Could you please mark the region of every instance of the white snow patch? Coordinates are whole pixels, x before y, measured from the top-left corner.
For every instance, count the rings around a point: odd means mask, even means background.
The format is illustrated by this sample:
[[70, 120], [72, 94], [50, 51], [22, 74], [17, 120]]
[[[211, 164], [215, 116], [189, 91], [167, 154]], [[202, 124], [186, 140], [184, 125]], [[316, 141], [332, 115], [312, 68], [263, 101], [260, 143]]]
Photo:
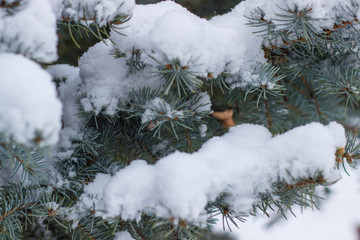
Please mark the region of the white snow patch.
[[209, 112], [209, 114], [212, 110], [211, 111], [211, 106], [212, 106], [210, 97], [208, 93], [206, 92], [202, 92], [198, 94], [199, 98], [199, 102], [190, 107], [193, 109], [197, 112], [199, 113], [204, 112]]
[[206, 137], [207, 127], [207, 125], [205, 124], [201, 124], [199, 128], [201, 138], [202, 137]]
[[145, 111], [142, 115], [142, 124], [146, 123], [151, 121], [159, 116], [159, 112], [161, 112], [161, 116], [165, 118], [171, 119], [178, 118], [182, 118], [183, 116], [183, 111], [179, 111], [172, 109], [170, 105], [163, 99], [158, 97], [155, 98], [147, 102], [145, 105], [146, 110]]
[[134, 240], [128, 232], [124, 231], [116, 233], [116, 235], [114, 239], [115, 240]]
[[58, 139], [58, 133], [61, 128], [61, 104], [56, 95], [56, 91], [50, 75], [37, 64], [20, 55], [16, 55], [3, 52], [0, 56], [0, 103], [0, 131], [13, 138], [20, 143], [26, 143], [34, 139], [39, 131], [47, 144], [55, 144]]
[[57, 45], [56, 22], [56, 18], [51, 5], [48, 0], [32, 0], [28, 1], [21, 1], [24, 2], [14, 14], [8, 14], [4, 8], [0, 8], [0, 52], [8, 52], [19, 53], [42, 62], [51, 62], [57, 60]]

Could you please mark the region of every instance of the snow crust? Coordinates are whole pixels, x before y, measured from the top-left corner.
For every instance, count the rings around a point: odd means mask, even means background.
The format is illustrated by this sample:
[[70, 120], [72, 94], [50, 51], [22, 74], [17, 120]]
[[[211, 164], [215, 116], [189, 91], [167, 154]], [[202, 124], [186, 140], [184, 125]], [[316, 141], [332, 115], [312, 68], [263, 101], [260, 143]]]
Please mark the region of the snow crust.
[[[0, 52], [10, 52], [23, 54], [24, 56], [43, 62], [51, 62], [57, 60], [57, 45], [56, 22], [56, 18], [49, 0], [32, 0], [30, 1], [21, 1], [24, 2], [21, 7], [12, 14], [7, 13], [5, 9], [0, 7]], [[12, 1], [6, 1], [8, 5]]]
[[[213, 137], [204, 144], [199, 151], [192, 154], [179, 152], [171, 154], [158, 161], [155, 165], [148, 165], [144, 160], [136, 160], [129, 165], [112, 176], [99, 174], [89, 188], [87, 188], [81, 198], [86, 205], [91, 206], [94, 201], [96, 207], [100, 210], [98, 214], [104, 217], [120, 216], [124, 219], [139, 219], [142, 213], [155, 214], [160, 217], [168, 218], [172, 217], [196, 221], [201, 221], [205, 213], [204, 208], [209, 201], [214, 201], [222, 192], [231, 194], [226, 200], [232, 210], [238, 213], [250, 212], [252, 205], [258, 201], [259, 193], [264, 193], [271, 189], [271, 184], [281, 178], [292, 184], [294, 179], [312, 177], [317, 172], [321, 171], [325, 179], [332, 180], [339, 177], [338, 172], [334, 169], [336, 148], [345, 146], [346, 140], [344, 130], [342, 126], [334, 122], [325, 127], [319, 123], [313, 123], [298, 127], [274, 138], [264, 126], [245, 124], [231, 128], [229, 132], [221, 137]], [[96, 199], [91, 198], [95, 193]]]
[[35, 138], [39, 131], [47, 144], [55, 144], [58, 139], [58, 133], [61, 128], [61, 104], [56, 95], [56, 91], [50, 75], [38, 65], [30, 60], [22, 56], [8, 53], [1, 53], [0, 56], [0, 121], [0, 132], [5, 133], [8, 137], [12, 137], [20, 143], [27, 143]]

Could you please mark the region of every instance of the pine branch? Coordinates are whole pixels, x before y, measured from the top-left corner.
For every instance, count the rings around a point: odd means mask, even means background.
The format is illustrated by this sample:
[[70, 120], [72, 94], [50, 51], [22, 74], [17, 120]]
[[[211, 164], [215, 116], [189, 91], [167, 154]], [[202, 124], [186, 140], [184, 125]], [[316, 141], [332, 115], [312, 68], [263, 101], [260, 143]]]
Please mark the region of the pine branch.
[[145, 145], [142, 143], [140, 139], [136, 138], [130, 134], [126, 132], [122, 129], [121, 130], [122, 134], [124, 135], [130, 140], [134, 143], [138, 145], [140, 148], [144, 150], [149, 157], [151, 161], [149, 162], [151, 163], [155, 163], [157, 161], [157, 157], [153, 155], [149, 148]]

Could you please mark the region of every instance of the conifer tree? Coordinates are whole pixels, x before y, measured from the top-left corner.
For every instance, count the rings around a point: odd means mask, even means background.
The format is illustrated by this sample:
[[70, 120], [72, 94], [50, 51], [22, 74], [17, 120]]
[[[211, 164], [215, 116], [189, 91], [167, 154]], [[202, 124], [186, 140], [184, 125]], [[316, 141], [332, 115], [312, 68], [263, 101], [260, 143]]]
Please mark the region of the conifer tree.
[[[295, 206], [316, 208], [318, 200], [316, 193], [319, 186], [329, 186], [341, 179], [340, 170], [353, 166], [360, 153], [356, 143], [360, 102], [359, 31], [360, 0], [335, 1], [313, 0], [244, 0], [227, 13], [206, 19], [196, 16], [175, 2], [167, 1], [139, 6], [132, 0], [0, 0], [0, 239], [26, 239], [30, 233], [45, 239], [211, 239], [211, 228], [219, 218], [224, 228], [247, 227], [243, 223], [247, 218], [272, 212], [284, 215]], [[76, 66], [54, 63], [57, 58], [57, 43], [65, 40], [57, 35], [65, 27], [76, 46], [82, 47], [80, 39], [94, 38], [98, 41], [81, 56]]]

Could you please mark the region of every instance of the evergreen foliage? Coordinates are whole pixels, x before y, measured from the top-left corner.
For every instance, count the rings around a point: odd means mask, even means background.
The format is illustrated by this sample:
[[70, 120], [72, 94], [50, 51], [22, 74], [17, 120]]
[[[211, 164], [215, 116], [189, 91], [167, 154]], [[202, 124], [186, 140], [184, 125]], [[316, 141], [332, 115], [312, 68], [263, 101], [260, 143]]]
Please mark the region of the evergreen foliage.
[[[70, 37], [76, 46], [83, 47], [79, 37], [115, 45], [109, 57], [127, 66], [127, 74], [135, 81], [146, 76], [161, 82], [161, 87], [136, 85], [113, 104], [115, 111], [111, 111], [105, 105], [101, 110], [83, 103], [95, 97], [79, 87], [87, 81], [85, 70], [80, 69], [80, 74], [75, 76], [59, 69], [60, 74], [48, 66], [58, 90], [60, 99], [64, 102], [67, 92], [74, 91], [77, 99], [73, 104], [77, 108], [71, 119], [63, 113], [60, 143], [52, 147], [43, 143], [47, 137], [38, 132], [31, 143], [20, 143], [5, 132], [0, 134], [0, 239], [116, 239], [118, 232], [127, 231], [133, 239], [145, 240], [156, 239], [231, 239], [227, 236], [215, 236], [211, 231], [219, 215], [224, 229], [247, 226], [243, 223], [249, 215], [266, 214], [273, 211], [283, 215], [296, 206], [317, 208], [317, 187], [330, 185], [338, 181], [325, 178], [322, 170], [316, 170], [312, 176], [305, 172], [303, 177], [293, 177], [293, 172], [288, 172], [288, 180], [281, 177], [271, 183], [272, 188], [260, 193], [250, 212], [239, 212], [230, 205], [228, 199], [232, 192], [224, 192], [213, 201], [208, 202], [204, 211], [208, 214], [205, 221], [193, 221], [175, 216], [168, 218], [143, 212], [140, 219], [125, 219], [120, 216], [103, 216], [95, 202], [80, 204], [88, 199], [83, 196], [89, 192], [90, 198], [97, 199], [96, 192], [86, 188], [100, 176], [113, 176], [130, 165], [135, 160], [142, 159], [151, 165], [177, 151], [191, 153], [198, 151], [205, 142], [215, 136], [221, 136], [228, 131], [211, 113], [232, 109], [234, 121], [238, 124], [247, 123], [264, 125], [274, 136], [311, 122], [319, 122], [326, 125], [335, 120], [347, 129], [347, 144], [335, 152], [333, 162], [340, 170], [353, 167], [360, 154], [360, 146], [356, 143], [359, 124], [352, 120], [360, 118], [360, 74], [358, 54], [358, 47], [360, 36], [358, 21], [351, 9], [341, 9], [331, 28], [321, 28], [320, 20], [311, 15], [313, 9], [273, 5], [276, 13], [274, 20], [268, 20], [265, 9], [257, 8], [246, 16], [248, 26], [254, 33], [262, 38], [262, 52], [267, 61], [254, 63], [252, 71], [256, 78], [244, 81], [244, 75], [225, 68], [218, 76], [210, 72], [203, 74], [192, 70], [193, 66], [178, 59], [170, 59], [166, 62], [150, 55], [152, 66], [141, 51], [133, 47], [130, 55], [116, 46], [116, 41], [111, 38], [111, 34], [117, 34], [123, 38], [128, 38], [122, 31], [131, 17], [131, 13], [119, 11], [116, 17], [99, 18], [92, 9], [82, 8], [75, 19], [64, 11], [57, 21], [60, 32], [67, 26]], [[0, 23], [0, 55], [4, 52], [18, 53], [39, 62], [52, 62], [36, 58], [31, 49], [23, 49], [20, 34], [17, 41], [1, 35], [3, 30]], [[21, 12], [31, 0], [18, 1], [0, 0], [0, 20]], [[58, 1], [66, 7], [73, 7], [70, 1]], [[74, 88], [69, 84], [70, 80], [75, 82]], [[64, 110], [72, 106], [64, 104]]]

